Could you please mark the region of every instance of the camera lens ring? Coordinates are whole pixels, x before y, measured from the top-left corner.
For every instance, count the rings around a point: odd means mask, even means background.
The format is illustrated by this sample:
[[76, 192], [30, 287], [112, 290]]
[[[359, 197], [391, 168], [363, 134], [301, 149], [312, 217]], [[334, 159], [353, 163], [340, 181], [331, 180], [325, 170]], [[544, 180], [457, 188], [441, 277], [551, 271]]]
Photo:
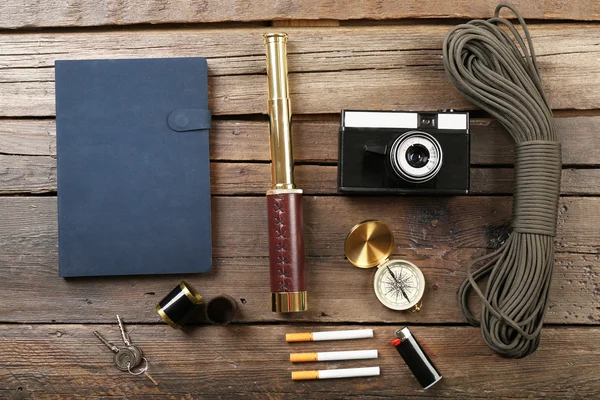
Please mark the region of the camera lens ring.
[[[389, 154], [390, 163], [393, 171], [397, 176], [410, 183], [424, 183], [434, 178], [442, 167], [443, 157], [442, 149], [438, 141], [430, 134], [420, 131], [413, 130], [406, 132], [395, 139], [391, 147]], [[427, 162], [419, 167], [412, 166], [409, 160], [408, 151], [412, 146], [417, 146], [425, 148], [428, 154]]]

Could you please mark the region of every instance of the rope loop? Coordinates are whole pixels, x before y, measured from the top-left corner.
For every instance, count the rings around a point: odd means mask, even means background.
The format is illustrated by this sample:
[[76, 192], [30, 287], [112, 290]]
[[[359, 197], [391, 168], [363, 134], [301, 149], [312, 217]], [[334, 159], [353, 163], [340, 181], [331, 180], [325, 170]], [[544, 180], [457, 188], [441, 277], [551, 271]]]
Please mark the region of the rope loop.
[[[467, 267], [467, 277], [460, 286], [458, 294], [461, 310], [466, 320], [473, 325], [480, 326], [483, 339], [489, 347], [504, 357], [519, 358], [527, 356], [537, 350], [546, 309], [554, 262], [554, 238], [556, 230], [561, 171], [561, 155], [552, 112], [543, 90], [531, 37], [524, 21], [513, 6], [502, 2], [496, 9], [494, 17], [487, 20], [474, 20], [451, 29], [444, 38], [443, 49], [444, 66], [449, 80], [470, 101], [496, 118], [508, 131], [516, 143], [515, 174], [515, 188], [513, 204], [513, 231], [505, 243], [495, 251], [472, 261]], [[478, 295], [482, 303], [480, 319], [471, 314], [468, 304], [472, 290]], [[512, 22], [498, 15], [503, 8], [509, 8], [514, 13], [524, 34], [524, 39]], [[484, 292], [478, 285], [487, 278], [487, 286]], [[471, 271], [474, 265], [480, 266], [477, 270]]]

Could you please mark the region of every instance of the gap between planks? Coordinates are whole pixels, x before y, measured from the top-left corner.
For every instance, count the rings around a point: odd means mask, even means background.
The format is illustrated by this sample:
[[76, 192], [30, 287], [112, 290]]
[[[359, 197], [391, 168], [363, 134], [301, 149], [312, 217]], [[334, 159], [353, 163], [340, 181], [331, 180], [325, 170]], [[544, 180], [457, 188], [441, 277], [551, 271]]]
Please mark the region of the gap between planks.
[[[32, 29], [48, 27], [77, 27], [144, 24], [203, 23], [230, 21], [313, 20], [351, 20], [365, 20], [376, 23], [382, 20], [416, 18], [426, 24], [428, 18], [456, 19], [491, 18], [498, 0], [483, 0], [440, 2], [433, 4], [429, 1], [411, 0], [400, 2], [389, 0], [367, 0], [359, 3], [348, 0], [341, 0], [334, 3], [315, 0], [273, 2], [266, 0], [225, 0], [195, 4], [182, 0], [155, 1], [123, 0], [116, 6], [102, 2], [85, 2], [69, 4], [56, 0], [26, 4], [18, 0], [5, 0], [0, 20], [0, 28], [17, 29]], [[567, 2], [529, 1], [521, 3], [517, 6], [525, 19], [600, 20], [600, 7], [597, 3], [583, 0], [574, 0]], [[510, 17], [510, 12], [501, 14]]]

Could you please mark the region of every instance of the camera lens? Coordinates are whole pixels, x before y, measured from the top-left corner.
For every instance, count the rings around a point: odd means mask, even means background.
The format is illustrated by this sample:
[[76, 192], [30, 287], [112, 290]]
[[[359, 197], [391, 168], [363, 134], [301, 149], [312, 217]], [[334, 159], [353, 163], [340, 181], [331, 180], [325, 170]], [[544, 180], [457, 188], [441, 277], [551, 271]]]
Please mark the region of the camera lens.
[[415, 168], [420, 168], [424, 167], [427, 163], [429, 159], [429, 152], [426, 147], [421, 144], [414, 144], [407, 149], [406, 154], [406, 159], [409, 165]]
[[405, 181], [413, 183], [423, 183], [428, 181], [435, 177], [441, 168], [443, 159], [442, 149], [436, 138], [430, 134], [420, 131], [409, 131], [399, 136], [392, 142], [388, 156], [389, 162], [395, 175]]

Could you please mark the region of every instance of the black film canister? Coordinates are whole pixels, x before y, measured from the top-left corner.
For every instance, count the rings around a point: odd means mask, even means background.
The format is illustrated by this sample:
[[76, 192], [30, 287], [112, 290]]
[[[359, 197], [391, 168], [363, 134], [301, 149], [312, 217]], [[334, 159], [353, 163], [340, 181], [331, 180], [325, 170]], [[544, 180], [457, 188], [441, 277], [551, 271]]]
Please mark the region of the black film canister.
[[397, 338], [392, 341], [392, 343], [421, 385], [425, 390], [437, 383], [442, 377], [437, 370], [429, 358], [420, 346], [418, 342], [407, 327], [405, 327], [396, 331]]
[[181, 329], [188, 321], [193, 316], [198, 312], [198, 308], [203, 302], [202, 296], [195, 291], [187, 282], [181, 281], [179, 285], [177, 286], [156, 305], [156, 309], [161, 318], [171, 326], [176, 329]]
[[237, 304], [234, 298], [227, 295], [220, 295], [211, 299], [206, 303], [205, 312], [206, 321], [214, 325], [227, 325], [232, 321], [237, 311]]

